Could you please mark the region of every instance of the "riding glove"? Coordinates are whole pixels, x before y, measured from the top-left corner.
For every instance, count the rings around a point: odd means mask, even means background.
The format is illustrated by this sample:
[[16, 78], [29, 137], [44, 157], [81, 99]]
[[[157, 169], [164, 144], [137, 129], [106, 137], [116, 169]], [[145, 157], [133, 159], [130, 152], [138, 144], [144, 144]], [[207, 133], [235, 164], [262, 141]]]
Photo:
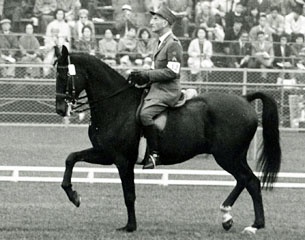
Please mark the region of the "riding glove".
[[149, 83], [150, 79], [149, 81], [149, 75], [147, 71], [133, 71], [133, 73], [132, 71], [128, 77], [128, 82], [132, 83], [130, 84], [135, 84], [141, 86], [146, 84]]

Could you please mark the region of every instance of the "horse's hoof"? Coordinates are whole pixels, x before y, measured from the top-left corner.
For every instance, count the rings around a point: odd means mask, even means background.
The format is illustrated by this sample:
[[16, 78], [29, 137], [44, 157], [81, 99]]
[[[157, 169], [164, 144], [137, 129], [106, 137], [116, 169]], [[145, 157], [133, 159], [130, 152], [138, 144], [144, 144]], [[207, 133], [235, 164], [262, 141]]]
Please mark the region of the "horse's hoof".
[[257, 228], [250, 226], [248, 227], [247, 227], [241, 232], [244, 234], [248, 234], [252, 235], [256, 234]]
[[72, 194], [70, 201], [77, 207], [79, 207], [81, 202], [81, 196], [75, 191], [73, 191]]
[[233, 225], [233, 219], [232, 218], [227, 221], [222, 223], [223, 228], [227, 231], [230, 230]]
[[138, 227], [134, 226], [126, 225], [125, 227], [119, 228], [118, 227], [117, 231], [126, 232], [131, 232], [136, 231], [136, 228]]

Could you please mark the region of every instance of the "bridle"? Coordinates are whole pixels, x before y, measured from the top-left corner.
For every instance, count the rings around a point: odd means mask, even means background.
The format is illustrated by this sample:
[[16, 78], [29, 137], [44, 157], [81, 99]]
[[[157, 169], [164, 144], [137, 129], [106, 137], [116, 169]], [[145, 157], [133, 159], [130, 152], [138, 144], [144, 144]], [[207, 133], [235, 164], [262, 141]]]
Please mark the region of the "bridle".
[[[71, 63], [70, 57], [69, 54], [67, 58], [68, 60], [68, 65], [66, 66], [57, 66], [57, 68], [64, 69], [68, 69], [67, 74], [67, 82], [65, 92], [64, 94], [56, 92], [56, 96], [63, 97], [68, 107], [66, 113], [67, 116], [71, 116], [71, 114], [84, 112], [94, 108], [93, 104], [96, 104], [101, 101], [108, 99], [133, 86], [134, 85], [130, 84], [125, 85], [121, 88], [116, 91], [115, 92], [91, 102], [91, 107], [86, 108], [78, 110], [76, 109], [78, 109], [84, 105], [89, 104], [89, 101], [83, 102], [79, 102], [77, 101], [82, 99], [87, 98], [87, 95], [80, 97], [76, 98], [76, 91], [75, 82], [76, 72], [75, 65]], [[71, 91], [70, 88], [70, 84], [71, 86]]]

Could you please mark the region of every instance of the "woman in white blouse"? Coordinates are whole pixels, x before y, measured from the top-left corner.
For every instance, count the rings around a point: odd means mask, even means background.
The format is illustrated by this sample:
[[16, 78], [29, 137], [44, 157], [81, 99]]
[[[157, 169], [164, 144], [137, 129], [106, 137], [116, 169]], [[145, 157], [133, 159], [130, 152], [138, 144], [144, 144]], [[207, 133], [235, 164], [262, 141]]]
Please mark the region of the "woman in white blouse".
[[189, 54], [188, 63], [189, 68], [190, 66], [191, 72], [192, 74], [196, 74], [200, 72], [200, 68], [208, 68], [213, 67], [213, 63], [211, 59], [213, 53], [213, 49], [212, 44], [209, 40], [206, 39], [206, 32], [204, 28], [200, 28], [196, 31], [195, 38], [190, 43], [188, 49], [188, 56]]

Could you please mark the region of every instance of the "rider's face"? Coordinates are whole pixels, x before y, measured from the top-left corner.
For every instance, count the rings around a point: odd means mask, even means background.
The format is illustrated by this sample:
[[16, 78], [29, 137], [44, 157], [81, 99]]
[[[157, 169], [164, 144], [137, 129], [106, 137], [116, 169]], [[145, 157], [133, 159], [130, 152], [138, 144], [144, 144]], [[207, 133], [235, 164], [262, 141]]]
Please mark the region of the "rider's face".
[[157, 15], [153, 15], [153, 16], [150, 22], [151, 28], [153, 32], [158, 33], [159, 33], [166, 27], [167, 21], [161, 17]]

